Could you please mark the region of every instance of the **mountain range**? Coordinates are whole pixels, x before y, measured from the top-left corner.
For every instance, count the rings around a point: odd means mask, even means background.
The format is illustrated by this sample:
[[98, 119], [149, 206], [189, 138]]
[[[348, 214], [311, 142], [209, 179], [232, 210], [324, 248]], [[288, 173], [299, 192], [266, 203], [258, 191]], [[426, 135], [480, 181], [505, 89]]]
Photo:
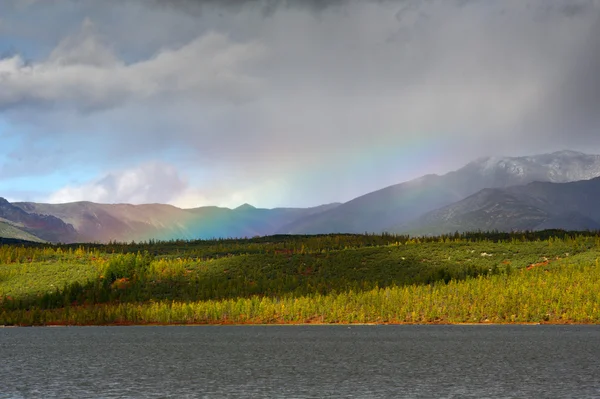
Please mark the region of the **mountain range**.
[[600, 156], [571, 151], [522, 157], [488, 157], [478, 159], [455, 171], [442, 175], [428, 175], [369, 193], [342, 204], [335, 203], [309, 208], [289, 208], [259, 209], [247, 204], [234, 209], [215, 207], [184, 209], [162, 204], [131, 205], [127, 204], [100, 204], [89, 202], [50, 204], [27, 202], [9, 202], [0, 197], [0, 237], [57, 242], [73, 242], [142, 241], [152, 239], [190, 239], [224, 237], [249, 237], [259, 235], [383, 232], [421, 234], [435, 234], [459, 231], [488, 230], [508, 231], [559, 228], [570, 230], [600, 229], [600, 208], [596, 206], [600, 199]]
[[504, 189], [485, 189], [460, 201], [425, 214], [403, 226], [402, 230], [417, 234], [436, 234], [480, 230], [485, 231], [496, 230], [501, 231], [559, 229], [568, 230], [600, 230], [600, 209], [597, 205], [600, 199], [600, 177], [595, 179], [566, 183], [534, 182], [526, 185], [509, 187]]

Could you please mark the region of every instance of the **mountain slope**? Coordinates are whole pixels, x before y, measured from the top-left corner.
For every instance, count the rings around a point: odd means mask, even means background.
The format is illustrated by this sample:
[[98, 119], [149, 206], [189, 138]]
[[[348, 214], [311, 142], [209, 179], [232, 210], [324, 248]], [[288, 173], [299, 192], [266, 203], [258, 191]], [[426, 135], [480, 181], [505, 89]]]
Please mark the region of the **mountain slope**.
[[155, 204], [138, 205], [120, 204], [98, 204], [90, 202], [80, 202], [61, 204], [28, 203], [14, 203], [14, 205], [26, 212], [48, 215], [58, 218], [72, 225], [77, 233], [76, 241], [103, 242], [114, 240], [122, 241], [141, 240], [152, 238], [167, 238], [172, 233], [173, 237], [184, 238], [180, 227], [184, 217], [181, 213], [181, 209], [169, 205]]
[[415, 234], [434, 234], [482, 230], [494, 230], [505, 231], [555, 229], [574, 230], [600, 230], [600, 177], [594, 179], [565, 183], [534, 182], [526, 185], [509, 187], [504, 189], [485, 189], [461, 201], [428, 213], [414, 221], [394, 229], [395, 232], [409, 232]]
[[294, 222], [281, 229], [279, 233], [294, 233], [298, 234], [347, 232], [352, 233], [390, 231], [428, 212], [453, 203], [486, 188], [501, 188], [538, 181], [559, 182], [567, 182], [588, 179], [600, 176], [600, 156], [570, 151], [555, 152], [555, 153], [524, 157], [506, 158], [492, 157], [482, 158], [470, 163], [458, 170], [442, 175], [429, 175], [407, 182], [391, 186], [354, 199], [326, 212]]
[[230, 237], [240, 237], [272, 234], [282, 226], [295, 220], [331, 209], [338, 204], [333, 204], [312, 208], [292, 208], [258, 209], [247, 204], [235, 209], [212, 207], [205, 207], [190, 209], [181, 209], [170, 205], [156, 204], [133, 205], [129, 204], [100, 204], [89, 202], [80, 202], [61, 204], [49, 204], [25, 202], [11, 204], [22, 212], [30, 214], [40, 214], [59, 219], [72, 226], [76, 233], [75, 237], [62, 238], [55, 241], [78, 242], [141, 241], [152, 239], [168, 240], [173, 239], [188, 239]]
[[58, 217], [46, 214], [40, 214], [33, 212], [28, 212], [10, 203], [5, 199], [0, 197], [0, 218], [8, 222], [13, 226], [42, 240], [57, 242], [57, 241], [68, 242], [76, 238], [77, 234], [73, 226], [66, 223]]
[[39, 238], [20, 229], [11, 223], [4, 219], [0, 219], [0, 238], [5, 239], [11, 239], [28, 241], [35, 242], [44, 242], [44, 240], [39, 239]]
[[524, 196], [507, 188], [536, 181], [560, 183], [594, 178], [600, 175], [600, 156], [567, 151], [549, 154], [512, 158], [481, 158], [445, 175], [429, 175], [363, 195], [343, 204], [331, 204], [307, 209], [299, 208], [258, 209], [246, 203], [235, 209], [215, 207], [184, 209], [162, 204], [131, 205], [127, 204], [98, 204], [90, 202], [79, 202], [63, 204], [47, 204], [27, 202], [13, 203], [0, 198], [0, 217], [8, 221], [11, 226], [41, 239], [53, 242], [85, 242], [130, 241], [240, 237], [276, 234], [319, 234], [324, 233], [403, 232], [407, 230], [427, 232], [484, 229], [521, 229], [544, 226], [570, 226], [574, 228], [594, 228], [600, 219], [590, 216], [587, 205], [574, 209], [572, 199], [547, 203], [543, 195], [551, 195], [557, 198], [570, 193], [546, 193], [547, 186], [529, 185], [529, 190], [540, 190], [543, 194]]

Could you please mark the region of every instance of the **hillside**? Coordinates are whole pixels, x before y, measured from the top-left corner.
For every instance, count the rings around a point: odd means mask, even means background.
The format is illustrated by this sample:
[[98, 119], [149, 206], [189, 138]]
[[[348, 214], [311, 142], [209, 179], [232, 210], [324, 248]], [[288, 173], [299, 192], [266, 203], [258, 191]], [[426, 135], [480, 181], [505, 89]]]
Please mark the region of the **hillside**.
[[597, 310], [600, 282], [599, 266], [595, 261], [600, 253], [600, 236], [593, 234], [567, 234], [556, 230], [532, 234], [484, 234], [411, 239], [404, 236], [378, 235], [273, 236], [246, 240], [227, 240], [125, 244], [21, 247], [0, 246], [0, 325], [97, 324], [118, 324], [337, 323], [463, 323], [566, 322], [600, 323], [600, 314]]
[[288, 208], [260, 209], [247, 205], [234, 209], [215, 207], [205, 207], [189, 209], [181, 209], [171, 205], [155, 204], [132, 205], [128, 204], [100, 204], [89, 202], [80, 202], [61, 204], [50, 204], [23, 202], [11, 204], [23, 213], [48, 215], [63, 221], [73, 227], [75, 232], [74, 236], [60, 237], [55, 241], [74, 242], [143, 241], [153, 239], [163, 240], [174, 239], [205, 239], [219, 237], [248, 237], [271, 234], [282, 226], [296, 220], [333, 208], [338, 204], [325, 205], [312, 208]]
[[33, 212], [28, 212], [0, 197], [0, 218], [20, 230], [45, 241], [58, 242], [71, 242], [77, 238], [77, 233], [73, 227], [59, 218], [52, 215]]
[[294, 222], [279, 231], [283, 233], [301, 234], [347, 232], [359, 233], [366, 232], [396, 231], [397, 227], [426, 213], [461, 200], [486, 188], [501, 188], [538, 181], [561, 183], [589, 179], [600, 175], [600, 155], [590, 155], [572, 151], [563, 151], [554, 153], [523, 157], [492, 157], [482, 158], [470, 163], [458, 170], [442, 175], [429, 175], [407, 182], [391, 186], [354, 199], [326, 212]]
[[[185, 209], [163, 204], [99, 204], [85, 201], [61, 204], [22, 202], [12, 203], [0, 198], [0, 216], [24, 232], [51, 242], [121, 242], [180, 239], [199, 239], [262, 236], [276, 234], [309, 234], [383, 232], [439, 233], [482, 229], [515, 230], [530, 228], [544, 228], [595, 229], [599, 219], [587, 215], [589, 204], [582, 204], [581, 209], [573, 207], [580, 199], [562, 201], [560, 209], [543, 202], [543, 194], [522, 195], [508, 188], [535, 182], [562, 184], [567, 182], [582, 181], [600, 176], [600, 156], [569, 151], [524, 157], [505, 157], [481, 158], [445, 175], [428, 175], [366, 194], [342, 204], [337, 203], [308, 208], [286, 208], [262, 209], [246, 204], [234, 209], [213, 206]], [[560, 186], [566, 193], [549, 193], [557, 198], [561, 195], [569, 197], [570, 191], [576, 198], [579, 194], [574, 186]]]
[[22, 230], [5, 220], [0, 219], [0, 239], [10, 239], [27, 241], [36, 242], [45, 242], [37, 237]]
[[409, 232], [415, 234], [436, 234], [480, 230], [484, 231], [495, 230], [504, 231], [558, 229], [571, 230], [600, 230], [600, 210], [597, 205], [600, 200], [600, 177], [594, 179], [568, 183], [558, 183], [538, 182], [501, 189], [485, 189], [463, 200], [426, 214], [414, 221], [397, 227], [393, 232]]

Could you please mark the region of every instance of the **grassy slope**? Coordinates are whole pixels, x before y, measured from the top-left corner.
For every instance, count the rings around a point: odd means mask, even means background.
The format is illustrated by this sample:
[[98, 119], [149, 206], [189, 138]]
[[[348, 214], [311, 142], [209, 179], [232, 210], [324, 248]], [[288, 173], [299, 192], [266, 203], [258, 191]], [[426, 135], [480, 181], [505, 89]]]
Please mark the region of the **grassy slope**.
[[[11, 296], [0, 307], [0, 324], [88, 323], [99, 324], [121, 322], [194, 323], [249, 322], [387, 322], [554, 321], [599, 321], [597, 290], [599, 275], [596, 260], [600, 254], [598, 239], [593, 238], [524, 242], [439, 242], [395, 244], [383, 246], [329, 250], [301, 247], [296, 250], [264, 252], [269, 243], [247, 248], [249, 254], [232, 254], [234, 246], [204, 248], [201, 252], [212, 254], [204, 257], [188, 257], [180, 251], [154, 256], [112, 254], [95, 249], [64, 250], [5, 247], [0, 253], [0, 297]], [[62, 290], [66, 283], [79, 282]], [[29, 310], [41, 307], [50, 310]], [[534, 263], [532, 270], [525, 269]]]
[[24, 231], [13, 225], [7, 222], [0, 219], [0, 237], [4, 238], [8, 238], [28, 241], [35, 242], [44, 242], [44, 241], [33, 235]]

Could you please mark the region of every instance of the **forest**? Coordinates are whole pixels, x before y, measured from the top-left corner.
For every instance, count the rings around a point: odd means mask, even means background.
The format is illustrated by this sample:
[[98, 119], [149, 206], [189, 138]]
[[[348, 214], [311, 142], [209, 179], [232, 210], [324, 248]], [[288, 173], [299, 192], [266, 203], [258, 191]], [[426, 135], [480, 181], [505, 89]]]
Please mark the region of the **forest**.
[[400, 323], [600, 323], [600, 233], [549, 231], [517, 233], [481, 232], [429, 237], [413, 237], [387, 234], [291, 236], [286, 235], [238, 239], [156, 241], [123, 243], [54, 245], [13, 241], [0, 243], [0, 326], [60, 325], [187, 324]]

